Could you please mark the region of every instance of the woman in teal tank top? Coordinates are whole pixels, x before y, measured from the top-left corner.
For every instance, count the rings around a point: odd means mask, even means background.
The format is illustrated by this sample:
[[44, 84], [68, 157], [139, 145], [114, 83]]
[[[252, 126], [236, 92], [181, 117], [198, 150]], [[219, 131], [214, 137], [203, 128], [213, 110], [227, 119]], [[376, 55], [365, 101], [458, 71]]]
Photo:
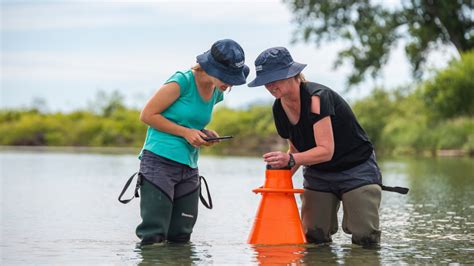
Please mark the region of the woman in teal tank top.
[[141, 112], [140, 119], [149, 126], [144, 145], [139, 157], [141, 161], [139, 174], [141, 179], [141, 191], [140, 205], [142, 222], [137, 226], [136, 233], [141, 240], [142, 245], [161, 243], [165, 241], [174, 242], [185, 242], [189, 241], [197, 216], [198, 203], [200, 190], [200, 183], [197, 163], [201, 144], [208, 146], [216, 143], [204, 141], [209, 137], [218, 137], [217, 132], [205, 129], [206, 125], [210, 122], [212, 111], [215, 104], [223, 100], [223, 92], [234, 85], [245, 84], [249, 69], [244, 63], [245, 59], [244, 51], [238, 43], [229, 39], [215, 41], [210, 50], [197, 57], [197, 65], [186, 71], [179, 71], [172, 75], [158, 91], [150, 98]]

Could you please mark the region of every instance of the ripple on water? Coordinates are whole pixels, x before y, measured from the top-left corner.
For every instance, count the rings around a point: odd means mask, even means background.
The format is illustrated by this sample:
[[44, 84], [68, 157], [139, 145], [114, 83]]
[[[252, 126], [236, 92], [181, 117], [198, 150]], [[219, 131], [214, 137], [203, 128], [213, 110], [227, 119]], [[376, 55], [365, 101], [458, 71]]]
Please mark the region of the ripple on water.
[[[474, 264], [474, 207], [472, 203], [474, 183], [465, 176], [472, 167], [460, 174], [450, 175], [468, 164], [459, 164], [461, 160], [454, 160], [444, 168], [445, 160], [414, 160], [408, 163], [397, 162], [395, 167], [383, 167], [386, 182], [409, 186], [411, 190], [408, 195], [402, 196], [392, 193], [384, 193], [381, 209], [382, 244], [379, 250], [369, 250], [351, 244], [351, 236], [343, 233], [341, 227], [334, 237], [334, 243], [322, 246], [304, 245], [293, 250], [254, 249], [245, 242], [253, 221], [259, 198], [250, 193], [251, 189], [262, 183], [261, 159], [243, 158], [207, 158], [201, 168], [216, 189], [212, 190], [218, 203], [211, 212], [202, 212], [197, 224], [192, 244], [186, 245], [167, 245], [149, 249], [135, 249], [135, 238], [133, 232], [139, 218], [138, 201], [134, 202], [126, 208], [117, 206], [115, 198], [123, 183], [117, 181], [117, 176], [137, 166], [135, 155], [127, 157], [75, 155], [25, 154], [0, 154], [1, 162], [5, 175], [16, 177], [3, 180], [9, 189], [3, 192], [7, 203], [2, 210], [2, 231], [4, 238], [9, 240], [1, 244], [3, 264], [82, 264], [147, 264], [180, 265], [237, 264], [248, 265], [270, 260], [283, 264], [344, 264], [348, 265], [433, 264], [449, 263]], [[109, 195], [114, 197], [83, 197], [84, 190], [93, 195]], [[45, 215], [30, 211], [32, 206], [45, 211]], [[76, 215], [65, 215], [65, 207], [69, 207], [67, 213]], [[55, 199], [50, 198], [43, 195], [53, 195]]]

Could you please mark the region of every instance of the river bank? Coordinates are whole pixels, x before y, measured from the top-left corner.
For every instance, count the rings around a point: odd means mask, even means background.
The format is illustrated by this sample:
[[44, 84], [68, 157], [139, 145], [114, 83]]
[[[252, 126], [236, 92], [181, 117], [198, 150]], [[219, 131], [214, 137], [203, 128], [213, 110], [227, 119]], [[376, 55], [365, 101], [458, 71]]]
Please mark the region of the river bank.
[[[38, 152], [55, 152], [62, 153], [60, 152], [73, 153], [86, 153], [109, 154], [139, 154], [141, 147], [103, 147], [95, 146], [97, 147], [85, 146], [36, 146], [14, 145], [0, 145], [0, 151], [8, 151], [15, 150], [13, 151]], [[470, 153], [460, 149], [443, 149], [441, 150], [424, 152], [420, 154], [416, 154], [410, 153], [394, 155], [389, 155], [382, 153], [378, 153], [379, 156], [398, 157], [406, 156], [407, 157], [474, 157], [474, 153]], [[206, 147], [201, 152], [202, 155], [208, 155], [213, 156], [213, 155], [253, 157], [260, 157], [263, 153], [251, 152], [252, 151], [235, 153], [230, 150], [225, 150], [225, 152], [213, 152]]]

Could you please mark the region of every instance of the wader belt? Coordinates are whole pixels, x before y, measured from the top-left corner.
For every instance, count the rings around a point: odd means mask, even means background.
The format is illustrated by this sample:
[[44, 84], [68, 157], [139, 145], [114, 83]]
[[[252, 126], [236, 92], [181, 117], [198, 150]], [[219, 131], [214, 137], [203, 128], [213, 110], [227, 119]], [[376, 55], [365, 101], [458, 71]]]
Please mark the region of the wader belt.
[[397, 187], [393, 187], [381, 185], [381, 189], [385, 191], [396, 192], [402, 194], [407, 194], [409, 190], [408, 188], [401, 187], [395, 186]]
[[[126, 204], [135, 198], [137, 198], [139, 197], [139, 193], [138, 192], [141, 185], [141, 175], [137, 172], [135, 172], [127, 181], [118, 198], [119, 202]], [[138, 174], [137, 182], [135, 188], [133, 197], [129, 199], [121, 199], [124, 194], [130, 185], [135, 175], [136, 175]]]
[[204, 181], [208, 198], [208, 202], [207, 203], [202, 193], [202, 188], [200, 191], [200, 199], [202, 203], [206, 208], [211, 209], [213, 208], [212, 199], [210, 195], [210, 193], [207, 182], [203, 176], [200, 176], [200, 183], [202, 179], [202, 181]]
[[[139, 192], [138, 192], [142, 183], [142, 176], [139, 172], [135, 172], [127, 181], [118, 198], [119, 202], [126, 204], [128, 203], [135, 198], [139, 198]], [[211, 197], [207, 182], [203, 176], [199, 177], [200, 182], [203, 181], [206, 188], [207, 195], [208, 201], [206, 201], [204, 196], [202, 194], [202, 188], [200, 191], [200, 199], [202, 203], [206, 208], [211, 209], [213, 208], [212, 198]], [[129, 187], [135, 176], [136, 174], [138, 176], [134, 192], [134, 195], [129, 199], [122, 199], [123, 196]]]

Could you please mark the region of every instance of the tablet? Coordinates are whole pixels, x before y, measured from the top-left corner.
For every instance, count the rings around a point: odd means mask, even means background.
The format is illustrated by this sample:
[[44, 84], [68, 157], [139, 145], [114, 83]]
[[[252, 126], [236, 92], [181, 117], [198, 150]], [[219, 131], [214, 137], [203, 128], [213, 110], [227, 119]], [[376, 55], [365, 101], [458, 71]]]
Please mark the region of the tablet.
[[219, 137], [214, 137], [202, 138], [206, 141], [216, 141], [227, 140], [233, 138], [233, 136], [223, 136]]

